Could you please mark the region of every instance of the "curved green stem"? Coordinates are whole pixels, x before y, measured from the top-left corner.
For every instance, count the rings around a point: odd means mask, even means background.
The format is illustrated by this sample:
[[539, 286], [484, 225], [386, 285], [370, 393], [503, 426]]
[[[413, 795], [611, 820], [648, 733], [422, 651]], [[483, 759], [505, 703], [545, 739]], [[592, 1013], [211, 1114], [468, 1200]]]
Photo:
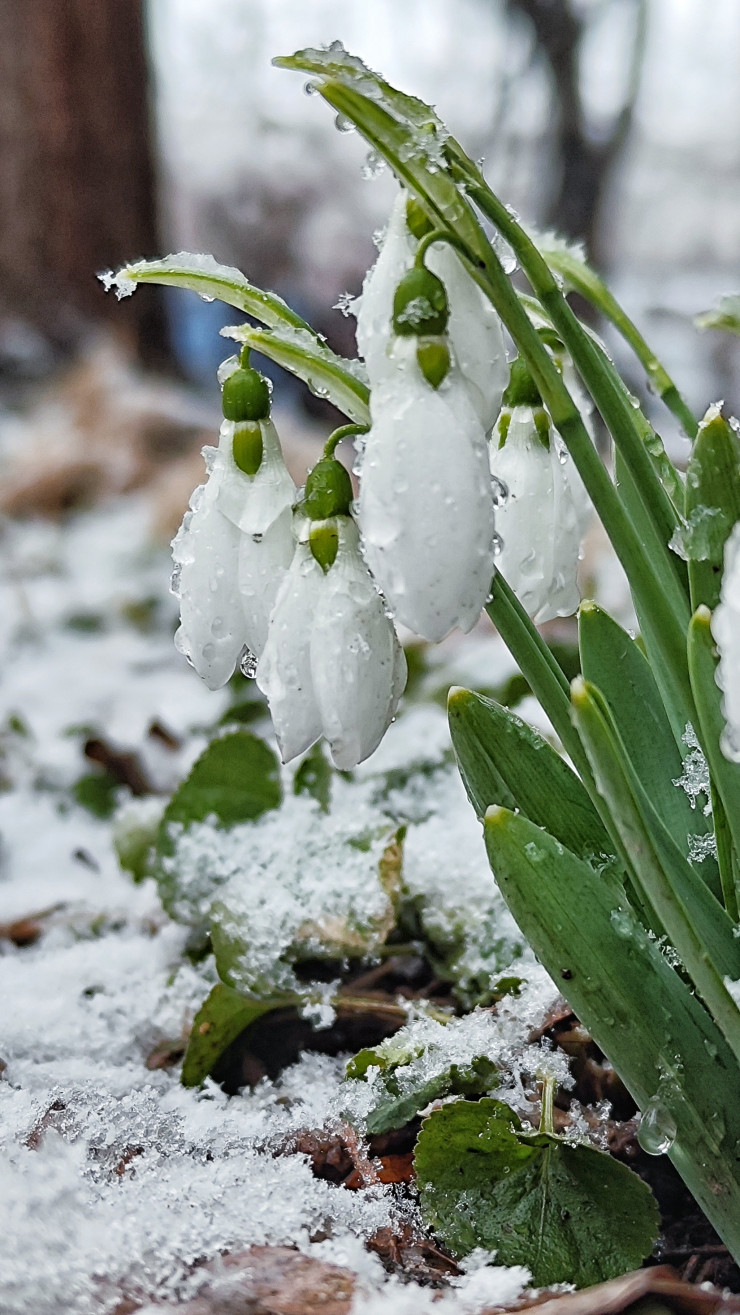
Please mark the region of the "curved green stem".
[[565, 279], [567, 284], [610, 321], [632, 349], [645, 370], [651, 385], [667, 407], [679, 421], [688, 437], [694, 439], [698, 429], [698, 423], [676, 385], [635, 324], [620, 305], [601, 278], [574, 254], [566, 249], [540, 247], [541, 253], [548, 265]]
[[324, 446], [324, 456], [327, 458], [333, 457], [337, 447], [342, 440], [347, 437], [361, 434], [365, 434], [369, 432], [369, 426], [361, 424], [347, 424], [338, 428], [330, 434]]
[[426, 234], [420, 241], [415, 257], [415, 265], [423, 266], [426, 253], [430, 246], [438, 242], [444, 242], [451, 246], [465, 257], [469, 257], [469, 252], [464, 243], [453, 233], [445, 229], [438, 228]]

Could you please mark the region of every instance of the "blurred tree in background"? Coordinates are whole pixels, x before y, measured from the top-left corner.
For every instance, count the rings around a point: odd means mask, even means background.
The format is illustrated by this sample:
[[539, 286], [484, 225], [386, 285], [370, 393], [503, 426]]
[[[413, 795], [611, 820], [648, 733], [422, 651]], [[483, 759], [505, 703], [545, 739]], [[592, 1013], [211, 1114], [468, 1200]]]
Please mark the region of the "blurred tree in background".
[[66, 352], [80, 343], [92, 323], [114, 316], [118, 330], [124, 324], [139, 357], [154, 365], [166, 357], [165, 320], [158, 298], [135, 298], [120, 308], [102, 296], [95, 274], [132, 256], [158, 252], [147, 94], [148, 85], [141, 0], [0, 0], [0, 367], [38, 356], [38, 338]]

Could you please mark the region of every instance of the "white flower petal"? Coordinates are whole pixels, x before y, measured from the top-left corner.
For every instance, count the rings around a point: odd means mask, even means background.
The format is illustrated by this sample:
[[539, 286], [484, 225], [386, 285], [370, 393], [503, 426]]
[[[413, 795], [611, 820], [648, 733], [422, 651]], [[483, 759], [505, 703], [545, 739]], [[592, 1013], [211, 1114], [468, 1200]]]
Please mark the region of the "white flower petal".
[[222, 472], [215, 466], [206, 484], [195, 491], [191, 503], [192, 510], [187, 513], [172, 545], [180, 604], [181, 624], [176, 636], [177, 647], [188, 657], [198, 674], [212, 690], [221, 687], [232, 675], [244, 644], [243, 608], [237, 581], [237, 567], [240, 533], [236, 526], [221, 513], [218, 506], [218, 490]]
[[536, 432], [531, 407], [522, 406], [512, 409], [505, 446], [496, 449], [497, 434], [494, 430], [490, 460], [492, 474], [507, 485], [510, 497], [497, 513], [497, 529], [503, 542], [497, 565], [500, 571], [530, 616], [540, 623], [558, 616], [570, 615], [577, 609], [580, 599], [577, 583], [577, 569], [581, 544], [590, 517], [590, 506], [577, 470], [558, 436], [550, 429], [550, 450], [544, 447]]
[[724, 556], [724, 571], [721, 590], [721, 601], [714, 611], [711, 626], [713, 636], [716, 642], [720, 657], [716, 680], [723, 693], [722, 705], [726, 724], [721, 740], [722, 753], [732, 761], [740, 761], [740, 522], [732, 531], [725, 545]]
[[290, 507], [285, 507], [263, 533], [240, 533], [239, 538], [238, 563], [238, 583], [243, 607], [244, 641], [256, 656], [261, 656], [267, 637], [269, 621], [281, 583], [292, 561], [295, 548], [292, 526], [293, 515]]
[[393, 336], [391, 319], [395, 292], [402, 277], [412, 267], [417, 243], [406, 227], [406, 204], [409, 194], [402, 189], [397, 196], [392, 209], [384, 241], [376, 263], [365, 277], [361, 297], [357, 299], [357, 342], [360, 355], [366, 362], [371, 383], [388, 372], [386, 354]]
[[471, 403], [467, 386], [454, 368], [436, 391], [426, 382], [417, 366], [415, 339], [395, 339], [391, 355], [395, 367], [392, 376], [373, 390], [371, 400], [372, 426], [366, 441], [359, 498], [360, 520], [366, 561], [398, 620], [427, 640], [441, 640], [455, 625], [466, 631], [473, 627], [489, 593], [494, 566], [493, 540], [494, 518], [487, 447], [483, 429]]
[[443, 282], [447, 291], [450, 314], [447, 333], [458, 368], [469, 387], [472, 401], [484, 430], [490, 431], [500, 412], [502, 396], [508, 382], [509, 370], [500, 320], [493, 306], [464, 268], [454, 249], [448, 244], [432, 244], [425, 263]]
[[259, 422], [263, 441], [263, 459], [255, 476], [249, 476], [236, 465], [233, 455], [234, 422], [226, 420], [222, 423], [219, 437], [218, 460], [223, 465], [223, 477], [219, 486], [218, 503], [221, 513], [247, 534], [264, 534], [273, 522], [295, 501], [296, 489], [285, 465], [279, 439], [273, 423], [269, 418]]
[[349, 518], [338, 518], [339, 538], [337, 557], [326, 575], [311, 637], [311, 663], [315, 693], [321, 716], [323, 733], [329, 742], [335, 766], [349, 771], [374, 752], [393, 718], [406, 678], [405, 658], [383, 604], [359, 552], [357, 528]]
[[311, 552], [305, 539], [297, 545], [291, 566], [281, 584], [270, 619], [265, 646], [257, 667], [256, 678], [259, 687], [267, 697], [283, 761], [287, 762], [311, 746], [322, 734], [322, 723], [314, 692], [311, 668], [311, 635], [314, 619], [324, 584], [324, 574]]

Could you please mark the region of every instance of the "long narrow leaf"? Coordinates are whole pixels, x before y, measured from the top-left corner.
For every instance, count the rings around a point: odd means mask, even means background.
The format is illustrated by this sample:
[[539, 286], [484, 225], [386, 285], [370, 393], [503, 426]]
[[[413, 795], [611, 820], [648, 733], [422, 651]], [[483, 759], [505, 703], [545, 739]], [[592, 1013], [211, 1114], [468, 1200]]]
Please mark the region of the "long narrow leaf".
[[[674, 783], [683, 774], [683, 761], [649, 663], [635, 642], [609, 615], [592, 602], [583, 602], [579, 614], [579, 643], [583, 677], [597, 687], [608, 705], [612, 720], [639, 779], [649, 793], [654, 808], [684, 855], [688, 853], [688, 835], [707, 833], [710, 829], [701, 809], [693, 808], [686, 793]], [[721, 892], [716, 861], [708, 858], [697, 868], [716, 896]]]
[[492, 803], [519, 810], [583, 858], [602, 860], [613, 853], [613, 846], [583, 785], [571, 768], [533, 727], [493, 700], [461, 688], [452, 688], [448, 700], [450, 731], [462, 778], [472, 804], [481, 818]]
[[740, 978], [740, 942], [733, 936], [733, 925], [729, 917], [674, 844], [654, 810], [632, 770], [598, 691], [580, 678], [572, 686], [573, 714], [600, 791], [604, 795], [619, 832], [624, 854], [637, 878], [646, 901], [653, 909], [692, 980], [736, 1056], [740, 1060], [740, 1010], [724, 982]]
[[369, 424], [369, 387], [362, 377], [360, 362], [350, 362], [334, 353], [328, 346], [311, 333], [295, 328], [264, 330], [245, 325], [223, 328], [222, 334], [250, 347], [266, 356], [304, 382], [315, 395], [330, 401], [354, 422], [360, 424]]
[[490, 861], [504, 898], [531, 945], [644, 1111], [657, 1097], [666, 1120], [675, 1122], [675, 1139], [667, 1153], [732, 1253], [740, 1257], [740, 1103], [737, 1099], [739, 1073], [735, 1058], [709, 1015], [626, 907], [616, 885], [599, 878], [589, 866], [524, 817], [495, 806], [486, 815], [484, 829]]

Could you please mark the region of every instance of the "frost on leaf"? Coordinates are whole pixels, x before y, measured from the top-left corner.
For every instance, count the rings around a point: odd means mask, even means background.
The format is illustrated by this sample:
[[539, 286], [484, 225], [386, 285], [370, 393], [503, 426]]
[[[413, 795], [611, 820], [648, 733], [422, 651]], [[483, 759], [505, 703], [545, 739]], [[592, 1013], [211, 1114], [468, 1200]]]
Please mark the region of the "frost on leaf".
[[477, 1248], [496, 1251], [499, 1263], [526, 1265], [537, 1287], [566, 1281], [582, 1288], [638, 1267], [651, 1250], [658, 1230], [659, 1214], [650, 1188], [628, 1168], [590, 1145], [569, 1143], [551, 1134], [524, 1131], [515, 1111], [499, 1100], [485, 1099], [478, 1102], [459, 1101], [433, 1112], [422, 1126], [415, 1157], [422, 1211], [426, 1221], [456, 1254], [465, 1255]]

